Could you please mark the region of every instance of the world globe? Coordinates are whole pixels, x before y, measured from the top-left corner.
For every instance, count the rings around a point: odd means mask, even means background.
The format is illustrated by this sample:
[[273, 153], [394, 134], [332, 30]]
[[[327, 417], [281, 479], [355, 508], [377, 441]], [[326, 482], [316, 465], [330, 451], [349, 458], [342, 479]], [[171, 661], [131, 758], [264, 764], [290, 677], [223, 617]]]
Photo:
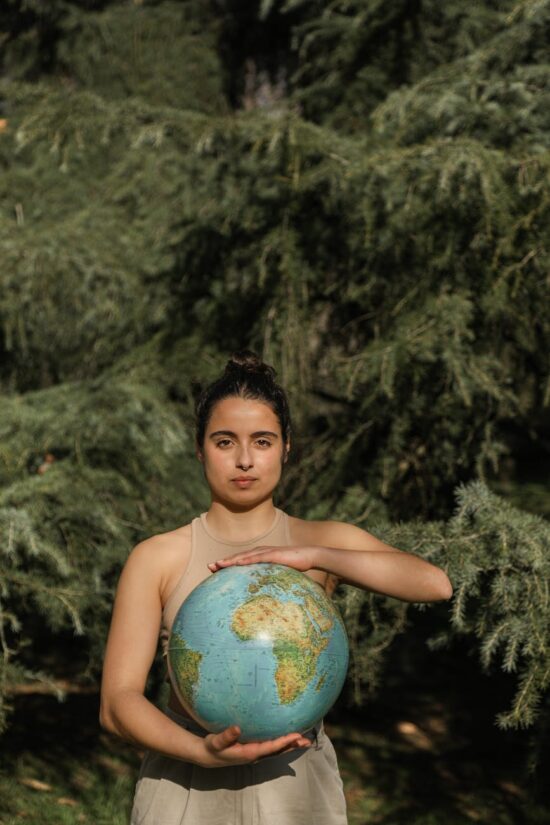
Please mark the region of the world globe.
[[236, 723], [241, 729], [240, 742], [270, 739], [292, 732], [304, 733], [321, 720], [340, 694], [347, 673], [349, 649], [345, 627], [338, 610], [321, 586], [303, 573], [287, 566], [268, 563], [257, 563], [220, 569], [196, 587], [187, 597], [176, 614], [168, 642], [168, 669], [171, 682], [182, 705], [197, 722], [210, 732], [219, 732]]

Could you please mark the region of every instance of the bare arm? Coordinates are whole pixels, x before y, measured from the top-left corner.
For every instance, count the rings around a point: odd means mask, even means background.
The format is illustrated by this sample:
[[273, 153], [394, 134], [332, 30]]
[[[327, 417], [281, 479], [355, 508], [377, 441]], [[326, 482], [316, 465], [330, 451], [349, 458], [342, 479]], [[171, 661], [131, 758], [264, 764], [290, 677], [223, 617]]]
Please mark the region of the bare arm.
[[246, 564], [260, 562], [269, 562], [286, 564], [300, 570], [320, 569], [344, 582], [364, 589], [410, 602], [429, 602], [449, 599], [452, 595], [452, 585], [445, 572], [440, 568], [414, 555], [385, 544], [367, 531], [349, 523], [327, 521], [322, 524], [322, 544], [290, 547], [259, 547], [214, 563], [209, 566], [212, 571], [233, 564]]
[[146, 681], [156, 652], [161, 619], [162, 604], [160, 594], [162, 549], [156, 537], [136, 546], [128, 558], [119, 580], [105, 655], [101, 691], [100, 723], [107, 730], [141, 747], [155, 750], [171, 757], [210, 767], [249, 762], [273, 753], [310, 745], [309, 740], [296, 733], [266, 742], [242, 745], [237, 742], [240, 732], [238, 726], [233, 726], [218, 734], [201, 737], [186, 730], [170, 719], [144, 696]]
[[410, 602], [430, 602], [451, 599], [453, 591], [450, 580], [442, 569], [413, 554], [398, 549], [381, 541], [371, 534], [355, 525], [341, 522], [327, 522], [323, 538], [329, 546], [316, 546], [316, 566], [336, 576], [345, 583]]
[[160, 576], [152, 542], [143, 542], [135, 547], [128, 559], [119, 580], [105, 654], [101, 691], [100, 722], [104, 728], [139, 746], [153, 749], [170, 756], [196, 761], [193, 737], [161, 712], [144, 695], [146, 680], [156, 652], [161, 619]]

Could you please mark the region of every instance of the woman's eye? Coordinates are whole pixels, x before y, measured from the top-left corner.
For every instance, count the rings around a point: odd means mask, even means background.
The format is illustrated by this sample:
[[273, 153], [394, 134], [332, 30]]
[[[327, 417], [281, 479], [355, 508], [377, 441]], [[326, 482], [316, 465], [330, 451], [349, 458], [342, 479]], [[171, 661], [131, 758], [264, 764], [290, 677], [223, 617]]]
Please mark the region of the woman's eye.
[[[260, 444], [260, 445], [264, 446], [264, 445], [268, 447], [271, 446], [271, 442], [267, 439], [258, 439], [256, 443]], [[220, 441], [216, 442], [217, 446], [223, 446], [232, 442], [228, 439], [221, 439]]]

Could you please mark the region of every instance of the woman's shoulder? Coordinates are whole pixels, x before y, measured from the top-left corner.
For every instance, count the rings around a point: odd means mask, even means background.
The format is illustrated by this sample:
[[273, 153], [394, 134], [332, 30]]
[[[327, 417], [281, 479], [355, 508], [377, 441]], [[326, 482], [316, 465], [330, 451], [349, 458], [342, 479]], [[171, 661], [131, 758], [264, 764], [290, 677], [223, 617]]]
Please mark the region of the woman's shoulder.
[[142, 546], [151, 547], [170, 546], [183, 540], [187, 540], [191, 539], [192, 521], [171, 530], [153, 534], [139, 542], [135, 547]]
[[156, 533], [140, 541], [132, 548], [127, 561], [133, 563], [153, 568], [158, 567], [164, 570], [167, 564], [180, 560], [191, 548], [191, 522], [176, 528], [163, 532]]
[[157, 588], [161, 595], [166, 593], [181, 574], [182, 566], [186, 565], [191, 549], [191, 522], [174, 529], [154, 534], [137, 543], [132, 549], [126, 561], [123, 576], [133, 581], [148, 581], [150, 586]]
[[377, 536], [350, 522], [331, 520], [305, 520], [292, 518], [290, 530], [293, 543], [320, 545], [328, 547], [355, 550], [403, 552], [379, 539]]
[[340, 542], [347, 542], [359, 539], [362, 534], [367, 532], [350, 523], [336, 520], [314, 520], [297, 518], [289, 515], [289, 528], [292, 539], [296, 544], [333, 544], [338, 547]]

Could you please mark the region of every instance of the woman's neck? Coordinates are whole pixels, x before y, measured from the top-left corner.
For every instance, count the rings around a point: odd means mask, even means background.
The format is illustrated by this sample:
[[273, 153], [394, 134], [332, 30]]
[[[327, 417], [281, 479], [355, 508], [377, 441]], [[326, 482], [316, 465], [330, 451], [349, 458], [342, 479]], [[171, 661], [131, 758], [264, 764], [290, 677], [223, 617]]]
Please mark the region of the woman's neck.
[[231, 506], [217, 501], [212, 501], [209, 509], [206, 514], [206, 521], [209, 529], [215, 534], [223, 537], [229, 541], [245, 541], [268, 531], [276, 518], [276, 509], [271, 498], [247, 509], [231, 509]]

